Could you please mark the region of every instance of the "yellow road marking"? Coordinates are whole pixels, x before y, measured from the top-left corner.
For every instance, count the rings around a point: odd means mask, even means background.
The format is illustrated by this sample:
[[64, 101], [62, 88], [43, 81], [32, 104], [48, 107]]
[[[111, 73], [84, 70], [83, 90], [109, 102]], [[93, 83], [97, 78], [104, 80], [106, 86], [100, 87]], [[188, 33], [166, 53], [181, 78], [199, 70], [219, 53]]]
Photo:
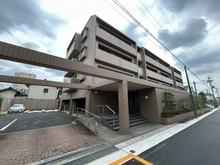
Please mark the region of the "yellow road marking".
[[146, 165], [154, 165], [149, 162], [141, 158], [140, 157], [130, 153], [130, 154], [127, 155], [119, 159], [114, 162], [109, 164], [110, 165], [118, 165], [126, 161], [127, 160], [131, 159], [132, 158], [133, 158]]
[[29, 110], [25, 110], [23, 113], [25, 114], [29, 112]]
[[3, 115], [8, 113], [8, 111], [4, 111], [0, 113], [1, 114]]

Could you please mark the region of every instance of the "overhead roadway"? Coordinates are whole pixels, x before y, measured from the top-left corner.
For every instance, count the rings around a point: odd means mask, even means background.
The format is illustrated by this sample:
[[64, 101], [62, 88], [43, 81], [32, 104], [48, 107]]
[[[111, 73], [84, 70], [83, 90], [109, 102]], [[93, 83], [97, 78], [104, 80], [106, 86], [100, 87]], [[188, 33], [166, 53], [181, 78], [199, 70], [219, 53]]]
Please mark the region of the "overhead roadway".
[[33, 85], [45, 86], [58, 87], [66, 88], [81, 89], [90, 89], [90, 86], [88, 85], [77, 84], [67, 83], [58, 82], [45, 80], [34, 79], [18, 77], [12, 76], [0, 75], [0, 82], [6, 82], [22, 84]]
[[149, 86], [156, 87], [160, 88], [161, 85], [157, 84], [144, 80], [118, 73], [99, 68], [85, 64], [82, 63], [77, 61], [74, 61], [51, 55], [33, 50], [6, 43], [2, 42], [0, 42], [0, 58], [3, 59], [18, 62], [40, 66], [68, 72], [77, 73], [106, 79], [118, 81], [123, 80], [130, 82], [136, 83]]

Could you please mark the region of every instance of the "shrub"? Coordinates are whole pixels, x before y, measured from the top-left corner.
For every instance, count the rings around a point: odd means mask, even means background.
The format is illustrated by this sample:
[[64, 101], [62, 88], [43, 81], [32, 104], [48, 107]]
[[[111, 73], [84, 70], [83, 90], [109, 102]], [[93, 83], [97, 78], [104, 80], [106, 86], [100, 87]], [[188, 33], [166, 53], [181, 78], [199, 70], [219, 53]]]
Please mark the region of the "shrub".
[[175, 116], [173, 110], [165, 110], [167, 111], [163, 111], [161, 114], [161, 116], [167, 118]]
[[161, 113], [161, 117], [167, 118], [174, 117], [176, 115], [182, 114], [188, 112], [192, 111], [193, 110], [189, 108], [187, 109], [182, 109], [168, 110], [164, 111]]
[[168, 109], [173, 110], [175, 110], [177, 107], [177, 102], [175, 98], [175, 95], [171, 92], [165, 92], [164, 94], [164, 98], [167, 104], [168, 108]]

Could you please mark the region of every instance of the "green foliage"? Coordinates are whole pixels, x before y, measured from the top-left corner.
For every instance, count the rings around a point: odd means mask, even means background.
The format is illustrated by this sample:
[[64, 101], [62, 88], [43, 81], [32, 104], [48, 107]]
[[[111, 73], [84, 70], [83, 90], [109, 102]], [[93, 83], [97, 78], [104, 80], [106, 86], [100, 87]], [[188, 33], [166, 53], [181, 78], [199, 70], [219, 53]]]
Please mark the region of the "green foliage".
[[177, 107], [177, 102], [175, 98], [175, 95], [171, 92], [165, 92], [164, 94], [164, 98], [167, 105], [167, 108], [171, 110], [175, 110]]
[[[165, 92], [165, 100], [168, 106], [169, 110], [163, 111], [161, 114], [161, 116], [166, 118], [173, 117], [176, 115], [177, 115], [193, 111], [193, 108], [191, 104], [190, 96], [188, 95], [187, 97], [183, 98], [178, 101], [178, 108], [177, 105], [177, 101], [175, 99], [174, 93], [173, 95], [172, 92]], [[193, 97], [195, 106], [196, 109], [199, 109], [199, 106], [204, 107], [204, 105], [203, 100], [201, 96], [195, 96]]]
[[199, 94], [202, 98], [202, 100], [203, 104], [207, 103], [207, 100], [206, 96], [204, 92], [200, 92]]
[[179, 115], [185, 113], [193, 111], [192, 109], [188, 108], [187, 109], [183, 109], [169, 110], [164, 111], [161, 113], [161, 117], [168, 118], [176, 116], [174, 115]]

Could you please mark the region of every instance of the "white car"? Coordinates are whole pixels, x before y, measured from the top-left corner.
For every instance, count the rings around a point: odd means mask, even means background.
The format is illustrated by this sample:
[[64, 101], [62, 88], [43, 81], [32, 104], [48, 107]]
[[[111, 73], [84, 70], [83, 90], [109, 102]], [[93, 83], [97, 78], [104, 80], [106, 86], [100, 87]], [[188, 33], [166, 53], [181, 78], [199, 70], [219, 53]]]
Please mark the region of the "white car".
[[207, 107], [214, 109], [214, 106], [211, 104], [206, 104]]
[[25, 108], [24, 104], [16, 104], [12, 105], [8, 110], [8, 113], [19, 112], [24, 112], [24, 111], [26, 107]]

